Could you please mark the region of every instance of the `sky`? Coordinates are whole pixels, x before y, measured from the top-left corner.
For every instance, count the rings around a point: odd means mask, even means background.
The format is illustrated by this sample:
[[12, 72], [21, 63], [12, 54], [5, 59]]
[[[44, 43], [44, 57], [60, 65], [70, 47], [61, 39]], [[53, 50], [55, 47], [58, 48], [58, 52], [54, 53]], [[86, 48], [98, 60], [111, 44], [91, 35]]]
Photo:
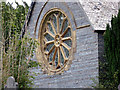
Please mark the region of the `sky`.
[[15, 1], [16, 1], [21, 5], [23, 5], [22, 1], [23, 1], [27, 2], [30, 7], [31, 1], [32, 0], [6, 0], [6, 2], [8, 2], [13, 3], [13, 7], [16, 7]]

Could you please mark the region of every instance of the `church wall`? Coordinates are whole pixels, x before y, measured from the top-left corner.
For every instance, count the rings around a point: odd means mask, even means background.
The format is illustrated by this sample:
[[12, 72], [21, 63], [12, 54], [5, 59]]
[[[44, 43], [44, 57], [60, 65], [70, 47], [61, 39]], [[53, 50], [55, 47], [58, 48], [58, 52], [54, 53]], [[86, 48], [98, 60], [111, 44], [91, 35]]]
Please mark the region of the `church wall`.
[[[99, 76], [102, 77], [101, 75], [103, 71], [102, 64], [103, 63], [105, 62], [105, 57], [104, 44], [104, 33], [103, 35], [104, 31], [98, 31], [98, 53], [99, 67]], [[100, 81], [100, 80], [99, 79], [99, 81]]]
[[[72, 26], [73, 29], [76, 33], [76, 51], [74, 54], [74, 58], [70, 67], [69, 70], [68, 70], [63, 73], [59, 75], [49, 75], [45, 74], [41, 71], [40, 67], [34, 68], [31, 69], [31, 75], [35, 75], [34, 85], [35, 83], [34, 87], [45, 88], [84, 88], [91, 87], [92, 83], [93, 83], [92, 79], [99, 75], [98, 74], [98, 34], [94, 32], [94, 30], [92, 26], [84, 28], [78, 29], [75, 28], [78, 27], [82, 25], [85, 25], [90, 24], [90, 23], [84, 11], [79, 3], [67, 3], [67, 4], [73, 13], [74, 17], [75, 17], [76, 25], [75, 24], [73, 19], [71, 18], [72, 16], [70, 12], [66, 6], [61, 3], [50, 3], [48, 2], [42, 12], [38, 22], [38, 25], [36, 29], [36, 39], [38, 39], [38, 32], [40, 23], [43, 16], [50, 8], [56, 7], [60, 8], [67, 14], [70, 19]], [[34, 35], [34, 31], [37, 19], [39, 14], [42, 7], [45, 3], [43, 2], [37, 2], [34, 8], [31, 19], [29, 23], [28, 30], [29, 33], [30, 31], [30, 36], [33, 37]], [[34, 60], [36, 60], [35, 55], [33, 59]], [[37, 73], [37, 75], [36, 77], [35, 74], [33, 72]]]
[[104, 36], [103, 32], [98, 32], [98, 49], [99, 59], [100, 61], [104, 61], [104, 38], [103, 34]]

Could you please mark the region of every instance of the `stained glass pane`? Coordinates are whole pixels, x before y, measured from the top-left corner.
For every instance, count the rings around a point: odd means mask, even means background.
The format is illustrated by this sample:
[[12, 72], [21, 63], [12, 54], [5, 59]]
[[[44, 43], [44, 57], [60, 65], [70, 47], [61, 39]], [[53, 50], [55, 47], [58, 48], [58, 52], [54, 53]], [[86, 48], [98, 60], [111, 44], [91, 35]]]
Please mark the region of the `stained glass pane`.
[[45, 37], [48, 41], [54, 40], [54, 38], [48, 34], [46, 34]]
[[66, 30], [69, 24], [67, 19], [66, 18], [64, 25], [64, 29], [63, 27], [62, 33]]
[[60, 30], [62, 25], [63, 20], [63, 16], [64, 15], [60, 14], [59, 20], [59, 24]]
[[54, 48], [53, 50], [50, 54], [49, 58], [49, 62], [51, 62], [53, 59], [53, 57], [55, 50]]
[[68, 45], [69, 46], [71, 47], [72, 45], [72, 41], [71, 40], [62, 41]]
[[52, 19], [52, 15], [50, 15], [48, 19], [48, 21], [51, 21]]
[[49, 29], [52, 34], [54, 34], [53, 28], [52, 27], [50, 23], [47, 24]]
[[55, 12], [55, 13], [57, 16], [59, 12]]
[[58, 64], [58, 53], [56, 53], [55, 62], [55, 66], [59, 65]]
[[47, 45], [47, 46], [46, 50], [49, 51], [50, 51], [50, 50], [53, 46], [55, 44], [51, 44]]
[[57, 33], [57, 20], [55, 16], [53, 14], [53, 23], [56, 31]]
[[60, 51], [60, 57], [61, 65], [64, 65], [64, 59], [62, 53]]
[[69, 52], [63, 45], [63, 49], [65, 53], [67, 58], [68, 58], [69, 54]]
[[71, 29], [69, 28], [67, 32], [64, 36], [65, 37], [70, 37], [71, 35]]

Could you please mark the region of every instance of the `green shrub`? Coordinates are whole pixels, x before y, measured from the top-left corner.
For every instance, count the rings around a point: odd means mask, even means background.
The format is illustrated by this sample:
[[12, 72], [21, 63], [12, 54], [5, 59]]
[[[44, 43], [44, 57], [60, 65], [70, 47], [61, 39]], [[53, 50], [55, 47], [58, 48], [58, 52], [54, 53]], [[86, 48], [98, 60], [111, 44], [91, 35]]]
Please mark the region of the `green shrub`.
[[105, 53], [105, 62], [102, 62], [100, 65], [102, 69], [102, 71], [100, 73], [100, 79], [99, 77], [100, 83], [105, 88], [114, 88], [118, 89], [117, 88], [120, 83], [120, 9], [119, 12], [117, 16], [112, 17], [111, 24], [111, 26], [108, 24], [106, 28], [106, 31], [104, 35], [104, 39]]

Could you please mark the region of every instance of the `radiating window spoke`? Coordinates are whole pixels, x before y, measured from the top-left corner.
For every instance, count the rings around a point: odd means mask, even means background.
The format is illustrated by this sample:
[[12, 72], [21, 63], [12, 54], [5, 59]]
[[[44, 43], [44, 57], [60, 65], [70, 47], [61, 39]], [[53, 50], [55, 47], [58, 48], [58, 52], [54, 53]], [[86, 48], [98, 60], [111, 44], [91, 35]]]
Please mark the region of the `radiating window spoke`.
[[50, 35], [47, 33], [44, 35], [48, 42], [49, 41], [54, 40], [54, 38]]
[[65, 61], [66, 57], [66, 56], [64, 51], [61, 45], [60, 48], [60, 49], [64, 59]]
[[64, 41], [73, 39], [70, 37], [66, 37], [61, 39]]
[[65, 26], [65, 22], [67, 18], [65, 17], [64, 17], [62, 22], [61, 27], [60, 33], [62, 33], [65, 27], [63, 26]]
[[69, 47], [72, 47], [72, 42], [69, 38], [69, 40], [65, 40], [62, 42], [66, 43]]
[[62, 43], [63, 47], [64, 46], [69, 52], [71, 48], [70, 49], [70, 45], [69, 47], [66, 43]]
[[54, 47], [49, 55], [48, 53], [49, 58], [49, 62], [52, 62], [54, 53], [55, 53], [55, 49]]
[[61, 66], [60, 55], [60, 48], [58, 48], [58, 63], [57, 68], [58, 70]]
[[51, 31], [53, 30], [54, 34], [56, 34], [56, 32], [55, 28], [53, 24], [53, 21], [47, 21], [47, 22], [49, 26]]
[[50, 32], [51, 31], [46, 31], [44, 34], [44, 35], [48, 34], [53, 38], [55, 38], [55, 35]]
[[48, 54], [49, 56], [51, 52], [52, 54], [53, 49], [54, 51], [55, 46], [54, 46], [49, 50]]
[[54, 40], [46, 42], [46, 46], [47, 45], [54, 43]]

